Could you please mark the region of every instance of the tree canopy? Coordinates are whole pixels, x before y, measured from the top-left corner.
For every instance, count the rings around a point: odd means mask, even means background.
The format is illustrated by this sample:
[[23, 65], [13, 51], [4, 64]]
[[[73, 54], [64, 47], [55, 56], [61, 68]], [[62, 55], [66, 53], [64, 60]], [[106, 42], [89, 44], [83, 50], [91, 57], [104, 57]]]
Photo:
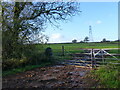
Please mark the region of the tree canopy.
[[84, 39], [84, 42], [88, 42], [89, 41], [89, 37], [86, 36]]
[[71, 41], [73, 42], [71, 43], [77, 43], [77, 40], [75, 39]]
[[60, 21], [61, 20], [67, 20], [74, 16], [80, 12], [79, 3], [77, 2], [1, 2], [2, 10], [2, 32], [3, 32], [2, 36], [3, 42], [2, 41], [3, 47], [3, 52], [5, 56], [9, 55], [9, 56], [13, 55], [14, 57], [14, 52], [15, 54], [18, 50], [21, 44], [25, 44], [30, 43], [30, 44], [35, 42], [39, 42], [43, 43], [48, 41], [48, 37], [47, 36], [43, 34], [43, 32], [47, 26], [47, 23], [54, 25]]

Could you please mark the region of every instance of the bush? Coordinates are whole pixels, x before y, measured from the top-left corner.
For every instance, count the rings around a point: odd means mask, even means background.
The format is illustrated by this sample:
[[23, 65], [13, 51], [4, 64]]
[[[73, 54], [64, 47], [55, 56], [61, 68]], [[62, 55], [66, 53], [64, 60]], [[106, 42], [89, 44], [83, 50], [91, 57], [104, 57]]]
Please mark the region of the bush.
[[17, 59], [12, 58], [12, 59], [7, 60], [2, 62], [2, 68], [3, 70], [7, 70], [19, 67], [24, 67], [28, 62], [29, 61], [25, 58], [19, 60]]
[[[8, 59], [4, 59], [3, 61], [3, 65], [2, 63], [3, 67], [3, 70], [7, 70], [20, 67], [25, 67], [27, 65], [40, 65], [42, 63], [50, 62], [54, 62], [54, 57], [52, 56], [48, 56], [50, 55], [46, 56], [45, 54], [45, 50], [42, 45], [38, 47], [35, 45], [23, 45], [25, 46], [20, 46], [22, 47], [19, 53], [20, 57], [19, 58], [17, 57], [10, 58]], [[16, 53], [17, 55], [18, 50]], [[21, 56], [20, 54], [21, 52]]]

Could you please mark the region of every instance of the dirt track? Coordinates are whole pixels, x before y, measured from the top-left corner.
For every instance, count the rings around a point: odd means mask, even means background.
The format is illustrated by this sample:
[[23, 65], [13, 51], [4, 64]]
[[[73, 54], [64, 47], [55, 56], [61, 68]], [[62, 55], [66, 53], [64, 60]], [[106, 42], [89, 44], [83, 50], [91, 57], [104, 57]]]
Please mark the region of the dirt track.
[[90, 71], [92, 69], [88, 68], [84, 68], [73, 66], [67, 65], [69, 66], [62, 66], [56, 65], [58, 66], [48, 67], [38, 68], [28, 71], [14, 75], [6, 77], [3, 78], [3, 88], [33, 88], [31, 87], [38, 88], [86, 88], [95, 87], [96, 85], [96, 81], [90, 78], [86, 77], [86, 76]]

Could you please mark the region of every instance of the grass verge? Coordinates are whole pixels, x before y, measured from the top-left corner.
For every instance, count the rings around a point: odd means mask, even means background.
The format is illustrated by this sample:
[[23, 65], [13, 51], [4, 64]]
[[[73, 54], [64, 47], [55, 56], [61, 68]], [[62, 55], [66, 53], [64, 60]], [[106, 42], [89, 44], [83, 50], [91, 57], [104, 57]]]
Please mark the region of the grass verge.
[[11, 70], [3, 71], [2, 74], [3, 77], [10, 75], [12, 75], [18, 73], [24, 72], [35, 68], [47, 66], [52, 64], [49, 62], [46, 63], [43, 63], [39, 65], [29, 65], [24, 67], [12, 69]]
[[[120, 74], [119, 69], [120, 71], [120, 65], [118, 64], [114, 65], [116, 64], [108, 64], [105, 66], [100, 67], [96, 70], [92, 70], [89, 77], [90, 77], [97, 80], [98, 81], [99, 81], [98, 85], [95, 87], [100, 88], [119, 88], [120, 86]], [[119, 64], [120, 62], [120, 61], [118, 62]]]

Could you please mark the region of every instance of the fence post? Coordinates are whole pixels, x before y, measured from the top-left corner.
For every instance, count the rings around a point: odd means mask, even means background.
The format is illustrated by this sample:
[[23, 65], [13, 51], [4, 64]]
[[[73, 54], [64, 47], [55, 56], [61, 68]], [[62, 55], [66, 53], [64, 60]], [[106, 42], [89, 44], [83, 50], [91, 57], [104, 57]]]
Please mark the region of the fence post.
[[64, 46], [62, 46], [62, 56], [66, 55], [64, 53]]

